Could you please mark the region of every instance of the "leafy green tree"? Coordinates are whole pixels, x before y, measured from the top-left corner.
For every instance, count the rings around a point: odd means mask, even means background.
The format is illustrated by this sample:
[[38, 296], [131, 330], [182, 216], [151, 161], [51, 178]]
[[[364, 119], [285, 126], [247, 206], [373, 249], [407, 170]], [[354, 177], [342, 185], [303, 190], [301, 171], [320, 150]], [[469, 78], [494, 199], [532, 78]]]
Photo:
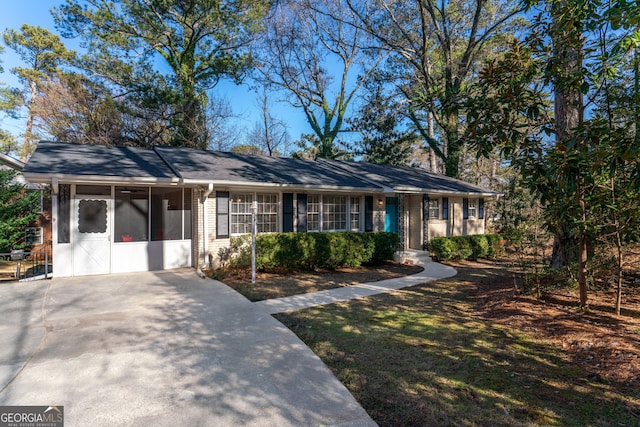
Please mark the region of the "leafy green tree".
[[17, 172], [12, 170], [6, 170], [0, 169], [0, 252], [9, 252], [14, 249], [20, 249], [25, 247], [25, 236], [26, 228], [29, 224], [37, 219], [37, 214], [38, 202], [40, 195], [36, 192], [27, 190], [23, 185], [16, 182], [15, 179]]
[[383, 84], [376, 82], [367, 84], [368, 92], [363, 98], [361, 107], [353, 119], [348, 120], [351, 131], [361, 133], [361, 140], [355, 144], [354, 155], [363, 155], [363, 160], [371, 163], [388, 164], [404, 166], [410, 164], [410, 157], [413, 151], [413, 145], [419, 137], [413, 132], [399, 129], [405, 119], [398, 103], [394, 104], [389, 95], [385, 94]]
[[[429, 0], [415, 0], [400, 2], [385, 0], [351, 1], [347, 0], [357, 19], [353, 24], [366, 30], [377, 42], [378, 48], [391, 53], [387, 66], [390, 75], [396, 77], [395, 84], [406, 102], [409, 116], [417, 130], [428, 146], [444, 163], [446, 176], [459, 177], [460, 159], [464, 142], [461, 136], [464, 130], [465, 100], [472, 92], [476, 69], [482, 59], [498, 54], [520, 25], [520, 21], [515, 19], [523, 10], [518, 2], [475, 0], [449, 0], [436, 3]], [[434, 125], [440, 129], [443, 140], [437, 140]]]
[[[616, 74], [615, 57], [638, 37], [633, 30], [639, 25], [619, 16], [639, 16], [630, 12], [636, 5], [618, 3], [605, 5], [587, 0], [560, 0], [542, 3], [543, 10], [525, 43], [517, 43], [502, 60], [489, 63], [481, 73], [481, 88], [474, 101], [476, 108], [468, 114], [470, 138], [479, 143], [481, 154], [491, 152], [497, 145], [519, 171], [529, 189], [539, 196], [544, 209], [545, 226], [556, 236], [552, 264], [555, 268], [577, 263], [581, 307], [587, 305], [587, 264], [589, 257], [588, 246], [605, 229], [614, 227], [622, 242], [624, 233], [634, 227], [621, 227], [623, 216], [634, 210], [621, 201], [634, 199], [638, 192], [637, 155], [640, 149], [633, 127], [635, 120], [620, 120], [611, 114], [615, 91], [609, 91], [611, 75]], [[585, 95], [592, 102], [604, 96], [605, 100], [585, 118]], [[549, 86], [554, 90], [552, 98], [545, 91]], [[615, 25], [616, 31], [607, 35], [608, 29]], [[553, 114], [549, 107], [550, 100], [554, 108]]]
[[[248, 47], [256, 32], [260, 30], [270, 4], [268, 0], [163, 0], [159, 1], [139, 0], [91, 0], [87, 1], [67, 0], [65, 4], [53, 10], [56, 23], [65, 37], [80, 36], [89, 54], [78, 64], [95, 75], [99, 75], [130, 99], [139, 109], [158, 110], [157, 117], [166, 119], [173, 132], [172, 144], [176, 145], [206, 148], [209, 143], [206, 112], [209, 99], [208, 93], [223, 77], [240, 81], [253, 62]], [[170, 111], [162, 111], [165, 106], [170, 106]]]
[[[17, 92], [14, 89], [7, 87], [5, 83], [0, 83], [0, 113], [10, 117], [15, 117], [19, 99]], [[0, 128], [0, 152], [7, 154], [15, 152], [17, 149], [17, 143], [12, 135]], [[2, 65], [2, 61], [0, 58], [0, 73], [4, 72]], [[0, 45], [0, 56], [4, 51], [4, 46]]]
[[62, 64], [67, 63], [74, 58], [75, 52], [67, 50], [59, 36], [42, 27], [23, 24], [19, 31], [9, 29], [3, 33], [5, 44], [18, 53], [27, 66], [23, 67], [14, 67], [12, 70], [26, 86], [24, 97], [27, 110], [27, 116], [24, 139], [20, 152], [20, 156], [24, 161], [34, 149], [38, 138], [34, 133], [34, 116], [31, 106], [37, 94], [39, 84], [49, 76], [54, 75]]

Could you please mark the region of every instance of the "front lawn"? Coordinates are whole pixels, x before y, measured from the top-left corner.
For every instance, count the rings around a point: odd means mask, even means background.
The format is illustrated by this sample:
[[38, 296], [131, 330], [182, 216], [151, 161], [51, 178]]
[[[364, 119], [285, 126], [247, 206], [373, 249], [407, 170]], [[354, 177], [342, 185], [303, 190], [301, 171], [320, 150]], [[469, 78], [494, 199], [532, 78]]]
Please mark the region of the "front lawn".
[[330, 367], [377, 423], [383, 426], [548, 426], [640, 426], [640, 317], [631, 305], [631, 316], [617, 318], [605, 312], [580, 312], [563, 304], [546, 303], [514, 291], [513, 276], [504, 265], [484, 262], [459, 264], [457, 277], [395, 292], [276, 316], [304, 340]]

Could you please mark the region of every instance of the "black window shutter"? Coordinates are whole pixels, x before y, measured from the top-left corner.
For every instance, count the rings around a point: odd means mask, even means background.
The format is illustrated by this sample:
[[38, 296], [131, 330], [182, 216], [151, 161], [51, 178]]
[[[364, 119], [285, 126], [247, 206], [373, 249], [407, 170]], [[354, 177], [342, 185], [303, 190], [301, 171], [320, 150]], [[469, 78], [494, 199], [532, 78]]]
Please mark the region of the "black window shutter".
[[448, 219], [449, 215], [449, 203], [448, 198], [442, 198], [442, 219]]
[[467, 198], [463, 198], [463, 219], [468, 219], [469, 217], [468, 207], [469, 203], [469, 199]]
[[283, 215], [282, 232], [293, 232], [293, 223], [294, 225], [293, 216], [294, 211], [293, 206], [293, 193], [283, 193]]
[[477, 208], [479, 209], [478, 216], [479, 219], [484, 219], [484, 213], [485, 209], [484, 202], [484, 198], [480, 198], [478, 204], [479, 207]]
[[297, 194], [297, 217], [298, 221], [297, 230], [299, 232], [307, 232], [307, 194]]
[[229, 238], [229, 192], [216, 191], [216, 238]]
[[365, 232], [372, 232], [373, 230], [373, 196], [365, 196]]

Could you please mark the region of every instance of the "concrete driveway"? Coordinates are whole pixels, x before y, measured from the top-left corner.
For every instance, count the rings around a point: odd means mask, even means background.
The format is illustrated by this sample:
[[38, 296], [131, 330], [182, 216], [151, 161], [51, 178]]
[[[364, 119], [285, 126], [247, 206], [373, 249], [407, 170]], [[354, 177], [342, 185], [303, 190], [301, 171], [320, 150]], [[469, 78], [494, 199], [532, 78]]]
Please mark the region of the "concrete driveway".
[[330, 425], [367, 426], [375, 424], [346, 389], [317, 357], [290, 331], [257, 306], [219, 282], [200, 279], [192, 269], [168, 272], [99, 276], [0, 285], [0, 405], [64, 405], [66, 426], [106, 425], [149, 426], [209, 426], [214, 425], [293, 426]]

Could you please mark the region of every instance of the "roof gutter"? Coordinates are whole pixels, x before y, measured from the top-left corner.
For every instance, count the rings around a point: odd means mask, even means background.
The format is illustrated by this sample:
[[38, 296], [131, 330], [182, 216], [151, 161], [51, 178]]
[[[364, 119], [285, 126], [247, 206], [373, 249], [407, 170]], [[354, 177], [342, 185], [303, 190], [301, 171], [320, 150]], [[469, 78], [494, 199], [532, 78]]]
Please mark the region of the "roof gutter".
[[0, 153], [0, 163], [2, 163], [16, 170], [22, 171], [26, 164], [23, 162], [10, 156], [3, 153]]
[[183, 182], [186, 185], [213, 185], [217, 187], [235, 187], [258, 188], [272, 188], [296, 190], [303, 190], [308, 191], [313, 190], [320, 191], [324, 190], [344, 192], [378, 193], [383, 191], [383, 187], [370, 188], [372, 187], [351, 187], [335, 185], [330, 186], [326, 185], [298, 184], [275, 183], [253, 182], [231, 181], [216, 181], [204, 180], [184, 179]]
[[470, 191], [466, 192], [459, 191], [435, 190], [413, 187], [396, 187], [394, 190], [397, 192], [401, 192], [419, 194], [434, 194], [446, 196], [471, 196], [494, 197], [498, 197], [501, 193], [491, 192], [480, 192], [482, 191], [474, 192]]
[[111, 176], [89, 175], [65, 175], [65, 174], [53, 176], [51, 174], [23, 173], [23, 175], [29, 182], [38, 183], [48, 183], [55, 179], [59, 182], [67, 182], [80, 183], [84, 182], [89, 183], [114, 184], [125, 184], [129, 185], [138, 184], [162, 184], [177, 185], [182, 184], [181, 178], [165, 178], [143, 177], [119, 177]]

